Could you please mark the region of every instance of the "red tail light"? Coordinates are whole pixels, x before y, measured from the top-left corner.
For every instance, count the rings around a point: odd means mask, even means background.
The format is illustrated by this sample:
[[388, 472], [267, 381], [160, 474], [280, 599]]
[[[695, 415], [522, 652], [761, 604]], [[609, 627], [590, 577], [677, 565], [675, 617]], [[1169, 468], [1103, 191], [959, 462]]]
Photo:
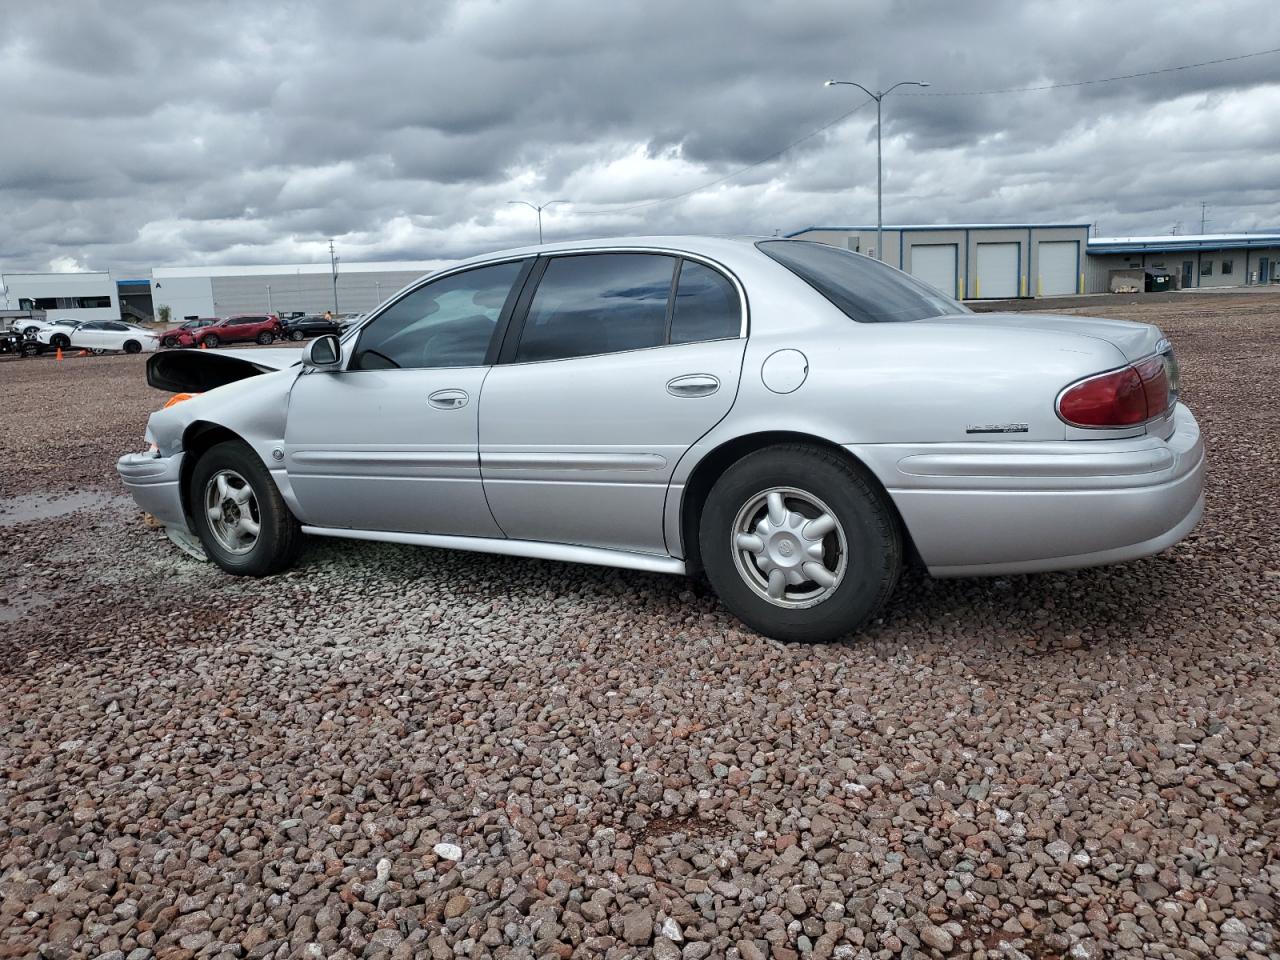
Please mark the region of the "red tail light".
[[1133, 365], [1085, 379], [1068, 387], [1058, 398], [1058, 411], [1060, 418], [1072, 425], [1083, 427], [1123, 427], [1139, 425], [1166, 412], [1171, 404], [1169, 378], [1164, 355], [1157, 355]]

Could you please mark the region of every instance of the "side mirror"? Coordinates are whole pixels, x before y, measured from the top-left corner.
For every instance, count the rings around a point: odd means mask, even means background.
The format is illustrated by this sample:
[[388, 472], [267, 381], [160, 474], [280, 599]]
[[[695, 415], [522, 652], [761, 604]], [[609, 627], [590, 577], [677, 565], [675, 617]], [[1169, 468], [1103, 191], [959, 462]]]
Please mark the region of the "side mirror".
[[309, 368], [330, 370], [336, 369], [341, 359], [341, 350], [338, 338], [333, 335], [324, 335], [311, 341], [303, 354], [303, 365]]

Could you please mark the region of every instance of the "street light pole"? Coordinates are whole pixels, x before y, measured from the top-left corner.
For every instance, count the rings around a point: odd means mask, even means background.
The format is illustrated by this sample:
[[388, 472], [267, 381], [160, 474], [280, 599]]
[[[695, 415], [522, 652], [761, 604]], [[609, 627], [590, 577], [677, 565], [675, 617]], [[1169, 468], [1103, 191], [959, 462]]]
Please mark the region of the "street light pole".
[[331, 237], [329, 241], [329, 248], [331, 263], [331, 270], [333, 290], [333, 312], [335, 316], [339, 313], [337, 292], [338, 278], [338, 265], [340, 258], [335, 253], [334, 241]]
[[825, 86], [849, 85], [860, 89], [876, 102], [877, 170], [877, 226], [876, 257], [883, 262], [883, 220], [882, 205], [883, 193], [882, 152], [882, 99], [899, 86], [908, 85], [923, 87], [931, 86], [927, 81], [901, 81], [879, 92], [873, 92], [858, 82], [830, 79], [825, 82]]
[[542, 213], [543, 210], [555, 204], [562, 203], [567, 203], [571, 201], [561, 199], [551, 200], [539, 205], [523, 200], [515, 200], [507, 201], [508, 204], [519, 204], [527, 206], [536, 211], [537, 217], [539, 244], [543, 244]]

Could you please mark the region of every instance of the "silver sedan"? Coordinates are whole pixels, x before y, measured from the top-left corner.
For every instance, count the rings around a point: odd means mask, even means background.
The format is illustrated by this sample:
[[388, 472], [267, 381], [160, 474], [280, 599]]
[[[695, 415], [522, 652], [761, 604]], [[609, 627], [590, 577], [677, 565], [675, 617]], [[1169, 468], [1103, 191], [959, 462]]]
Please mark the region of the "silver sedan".
[[232, 574], [267, 575], [291, 565], [306, 534], [415, 544], [682, 574], [703, 571], [727, 607], [754, 629], [780, 639], [822, 641], [846, 635], [877, 614], [911, 557], [937, 576], [1027, 573], [1125, 561], [1162, 551], [1192, 530], [1203, 508], [1204, 449], [1193, 414], [1179, 402], [1177, 368], [1169, 342], [1154, 325], [1040, 314], [977, 314], [890, 266], [831, 246], [791, 240], [679, 237], [553, 244], [476, 258], [415, 282], [342, 336], [316, 339], [304, 351], [164, 352], [148, 361], [153, 386], [199, 393], [150, 417], [148, 453], [123, 456], [118, 471], [138, 503]]

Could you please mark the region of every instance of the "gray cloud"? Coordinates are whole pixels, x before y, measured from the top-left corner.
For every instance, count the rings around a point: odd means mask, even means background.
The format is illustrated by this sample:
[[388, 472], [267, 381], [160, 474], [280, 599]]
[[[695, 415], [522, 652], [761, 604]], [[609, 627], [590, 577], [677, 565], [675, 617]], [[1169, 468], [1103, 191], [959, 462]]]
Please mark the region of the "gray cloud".
[[[1275, 46], [1274, 12], [1264, 0], [1201, 8], [1187, 17], [1162, 4], [1115, 5], [1099, 0], [1059, 3], [1000, 0], [977, 7], [949, 2], [690, 3], [681, 0], [616, 5], [578, 0], [281, 3], [133, 0], [127, 11], [106, 0], [55, 4], [6, 4], [0, 54], [6, 67], [0, 106], [6, 132], [0, 166], [0, 270], [44, 269], [55, 259], [133, 271], [163, 264], [321, 259], [327, 237], [335, 235], [345, 258], [450, 258], [527, 242], [535, 230], [532, 213], [505, 200], [568, 197], [545, 220], [549, 238], [671, 232], [783, 232], [816, 223], [874, 220], [874, 111], [869, 108], [763, 164], [677, 202], [652, 204], [766, 158], [860, 103], [857, 90], [820, 86], [832, 74], [879, 86], [906, 78], [931, 80], [930, 94], [1054, 83], [1119, 75]], [[1006, 220], [1098, 221], [1103, 233], [1167, 232], [1175, 221], [1196, 227], [1201, 199], [1210, 202], [1214, 230], [1280, 227], [1280, 125], [1273, 122], [1280, 54], [1132, 80], [1029, 93], [968, 97], [895, 94], [885, 102], [886, 218], [891, 221]]]

